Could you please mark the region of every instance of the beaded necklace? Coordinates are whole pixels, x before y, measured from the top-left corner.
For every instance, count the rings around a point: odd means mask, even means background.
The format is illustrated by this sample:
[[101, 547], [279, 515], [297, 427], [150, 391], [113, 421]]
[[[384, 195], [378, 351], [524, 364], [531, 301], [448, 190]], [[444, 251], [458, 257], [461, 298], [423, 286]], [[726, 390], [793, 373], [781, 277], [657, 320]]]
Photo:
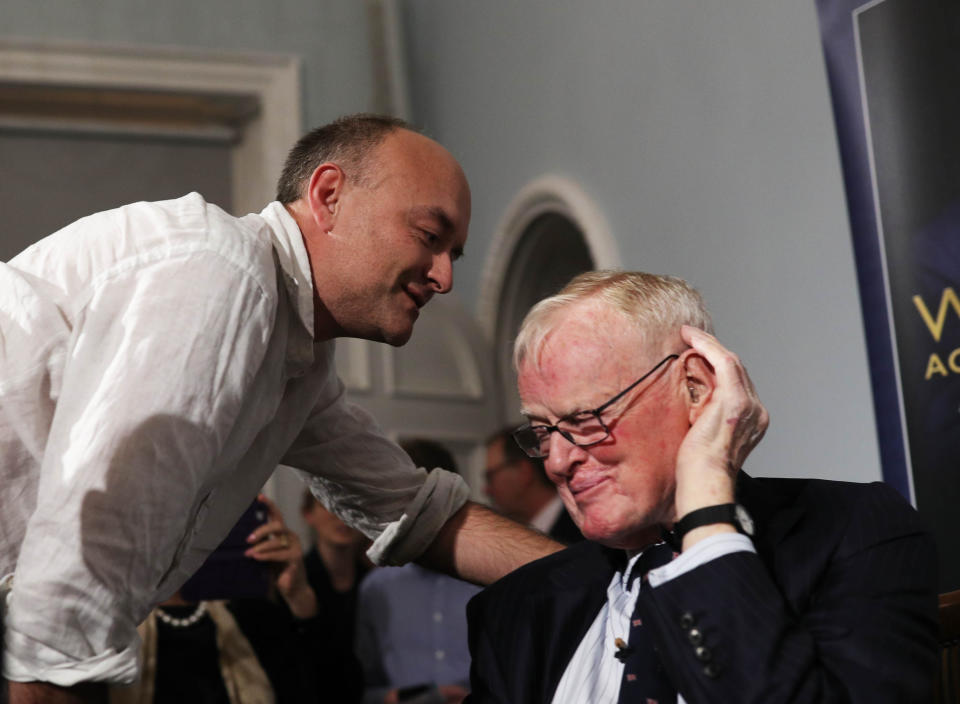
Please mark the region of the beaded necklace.
[[193, 613], [183, 618], [178, 618], [171, 615], [158, 606], [156, 610], [157, 618], [164, 623], [175, 628], [186, 628], [192, 626], [205, 616], [207, 609], [206, 602], [202, 601], [197, 604]]

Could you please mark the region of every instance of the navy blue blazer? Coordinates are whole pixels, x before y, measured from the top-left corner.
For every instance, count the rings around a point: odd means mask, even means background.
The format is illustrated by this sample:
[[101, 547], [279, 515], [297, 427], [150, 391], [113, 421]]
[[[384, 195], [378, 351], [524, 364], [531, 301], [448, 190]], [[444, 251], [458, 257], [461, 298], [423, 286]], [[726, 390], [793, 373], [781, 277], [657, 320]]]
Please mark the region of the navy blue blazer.
[[582, 541], [583, 537], [575, 523], [569, 515], [565, 507], [564, 507], [548, 532], [548, 535], [555, 540], [566, 545]]
[[[741, 473], [736, 494], [757, 522], [756, 553], [736, 553], [716, 559], [641, 595], [640, 607], [645, 626], [651, 628], [666, 673], [688, 703], [795, 702], [928, 702], [937, 662], [936, 548], [915, 512], [895, 491], [882, 483], [866, 484], [795, 479], [752, 479]], [[610, 578], [625, 560], [624, 553], [587, 541], [517, 569], [474, 598], [468, 605], [472, 703], [548, 704], [573, 654], [604, 603]]]

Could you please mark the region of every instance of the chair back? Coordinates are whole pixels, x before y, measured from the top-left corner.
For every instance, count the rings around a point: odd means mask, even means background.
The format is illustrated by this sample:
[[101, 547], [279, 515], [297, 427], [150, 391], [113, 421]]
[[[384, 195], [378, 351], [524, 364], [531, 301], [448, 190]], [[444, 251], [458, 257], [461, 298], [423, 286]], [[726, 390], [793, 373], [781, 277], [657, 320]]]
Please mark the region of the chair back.
[[960, 590], [942, 594], [939, 598], [939, 613], [941, 649], [939, 675], [935, 686], [935, 704], [960, 704]]

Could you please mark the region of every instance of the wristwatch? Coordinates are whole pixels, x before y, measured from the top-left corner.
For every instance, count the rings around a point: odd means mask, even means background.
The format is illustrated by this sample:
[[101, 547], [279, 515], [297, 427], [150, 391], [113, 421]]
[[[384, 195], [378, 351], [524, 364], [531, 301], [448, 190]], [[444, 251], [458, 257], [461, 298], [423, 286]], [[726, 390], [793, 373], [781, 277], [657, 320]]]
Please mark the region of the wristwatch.
[[673, 532], [678, 542], [682, 542], [684, 536], [692, 530], [699, 527], [716, 524], [731, 524], [742, 534], [753, 537], [755, 529], [754, 522], [744, 507], [739, 504], [730, 503], [706, 507], [689, 512], [673, 525]]

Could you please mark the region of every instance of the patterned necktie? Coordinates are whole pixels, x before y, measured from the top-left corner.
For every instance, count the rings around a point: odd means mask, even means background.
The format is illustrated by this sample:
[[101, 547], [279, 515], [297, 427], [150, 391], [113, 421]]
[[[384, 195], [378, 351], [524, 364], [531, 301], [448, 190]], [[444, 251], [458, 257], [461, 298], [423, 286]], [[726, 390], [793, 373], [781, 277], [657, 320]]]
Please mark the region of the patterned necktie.
[[[652, 638], [644, 628], [639, 612], [639, 597], [631, 619], [628, 646], [620, 648], [617, 657], [625, 664], [619, 692], [618, 704], [675, 704], [677, 697], [676, 690], [666, 677], [654, 648]], [[642, 578], [641, 591], [649, 588], [646, 578], [647, 572], [672, 560], [674, 556], [673, 549], [663, 542], [646, 550], [637, 561], [629, 579]]]

